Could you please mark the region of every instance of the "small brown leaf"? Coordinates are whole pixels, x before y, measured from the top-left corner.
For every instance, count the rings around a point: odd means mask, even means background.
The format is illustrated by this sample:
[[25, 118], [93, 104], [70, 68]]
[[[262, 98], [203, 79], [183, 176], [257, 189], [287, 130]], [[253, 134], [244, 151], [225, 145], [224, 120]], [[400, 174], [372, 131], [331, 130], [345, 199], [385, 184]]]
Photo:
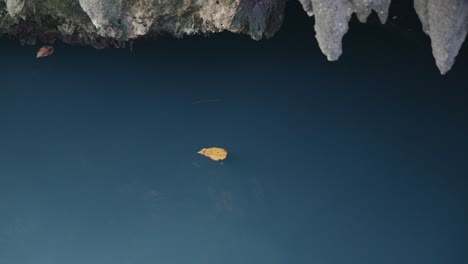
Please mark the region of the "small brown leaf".
[[37, 58], [39, 58], [49, 56], [53, 54], [54, 52], [54, 47], [52, 46], [44, 46], [42, 47], [41, 47], [37, 53], [36, 59]]

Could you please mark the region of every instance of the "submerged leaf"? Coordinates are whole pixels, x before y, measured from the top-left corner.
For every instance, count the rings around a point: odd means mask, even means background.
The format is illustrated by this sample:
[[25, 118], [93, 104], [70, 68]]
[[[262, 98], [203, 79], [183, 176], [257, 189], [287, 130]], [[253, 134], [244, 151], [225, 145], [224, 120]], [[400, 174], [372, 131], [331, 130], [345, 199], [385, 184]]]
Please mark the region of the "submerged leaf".
[[222, 148], [213, 147], [211, 148], [204, 148], [197, 153], [200, 154], [210, 158], [211, 159], [217, 161], [226, 159], [226, 158], [228, 154], [226, 150]]
[[42, 47], [41, 47], [37, 53], [36, 59], [37, 58], [39, 58], [49, 56], [53, 54], [54, 52], [54, 47], [52, 46], [44, 46]]

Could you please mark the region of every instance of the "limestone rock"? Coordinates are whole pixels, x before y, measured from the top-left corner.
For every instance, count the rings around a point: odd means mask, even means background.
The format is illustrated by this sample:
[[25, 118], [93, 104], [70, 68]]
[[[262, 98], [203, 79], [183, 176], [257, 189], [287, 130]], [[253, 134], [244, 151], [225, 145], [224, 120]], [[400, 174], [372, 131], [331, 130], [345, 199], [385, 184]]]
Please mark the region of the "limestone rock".
[[24, 0], [6, 0], [6, 2], [7, 10], [11, 17], [15, 18], [20, 15], [22, 10], [23, 10], [25, 4]]
[[146, 35], [149, 31], [154, 21], [154, 15], [155, 9], [154, 0], [137, 0], [126, 9], [122, 10], [122, 19], [126, 38], [132, 39], [141, 36]]
[[[256, 40], [273, 36], [279, 29], [283, 20], [286, 0], [4, 0], [0, 2], [0, 33], [16, 38], [25, 44], [33, 44], [38, 41], [51, 43], [56, 40], [83, 45], [91, 45], [98, 48], [125, 46], [129, 41], [141, 37], [153, 37], [165, 32], [180, 38], [185, 35], [214, 33], [224, 31], [247, 34]], [[342, 40], [349, 28], [348, 24], [354, 13], [361, 22], [366, 22], [369, 15], [374, 11], [378, 14], [382, 24], [386, 21], [391, 0], [299, 0], [307, 14], [315, 17], [315, 30], [320, 49], [330, 61], [337, 60], [342, 53]], [[426, 32], [431, 37], [433, 53], [440, 71], [444, 74], [451, 68], [467, 34], [468, 28], [468, 0], [414, 0], [414, 6]]]
[[371, 13], [373, 9], [378, 15], [382, 23], [385, 23], [388, 17], [388, 13], [391, 1], [392, 0], [352, 0], [353, 3], [355, 11], [360, 21], [364, 23], [367, 21], [367, 18]]
[[79, 0], [80, 5], [84, 11], [88, 14], [92, 22], [97, 29], [101, 29], [113, 24], [120, 18], [122, 5], [122, 0]]
[[368, 17], [373, 9], [377, 12], [382, 23], [386, 22], [388, 15], [388, 11], [391, 0], [335, 0], [331, 1], [325, 0], [300, 0], [303, 7], [309, 16], [315, 15], [315, 28], [317, 40], [322, 51], [327, 57], [328, 61], [334, 61], [338, 59], [342, 53], [342, 38], [347, 33], [349, 20], [350, 20], [353, 13], [356, 13], [361, 22], [366, 22]]
[[440, 72], [444, 74], [450, 70], [466, 37], [468, 30], [468, 1], [464, 0], [415, 0], [414, 4], [417, 12], [422, 23], [424, 32], [428, 34], [431, 38], [433, 54]]
[[315, 16], [315, 28], [317, 40], [322, 51], [327, 57], [328, 61], [334, 61], [338, 59], [342, 53], [342, 39], [348, 30], [348, 23], [354, 10], [351, 2], [347, 0], [326, 1], [318, 0], [312, 0], [313, 12]]

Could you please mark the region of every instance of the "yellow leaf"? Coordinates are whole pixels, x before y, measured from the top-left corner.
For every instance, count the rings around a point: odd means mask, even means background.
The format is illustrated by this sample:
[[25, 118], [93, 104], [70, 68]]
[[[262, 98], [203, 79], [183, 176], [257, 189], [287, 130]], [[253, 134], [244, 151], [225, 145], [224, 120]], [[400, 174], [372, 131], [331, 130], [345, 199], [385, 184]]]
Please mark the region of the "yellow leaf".
[[213, 147], [211, 148], [204, 148], [197, 153], [200, 154], [210, 158], [211, 159], [217, 161], [226, 159], [226, 158], [228, 154], [226, 150], [222, 148]]

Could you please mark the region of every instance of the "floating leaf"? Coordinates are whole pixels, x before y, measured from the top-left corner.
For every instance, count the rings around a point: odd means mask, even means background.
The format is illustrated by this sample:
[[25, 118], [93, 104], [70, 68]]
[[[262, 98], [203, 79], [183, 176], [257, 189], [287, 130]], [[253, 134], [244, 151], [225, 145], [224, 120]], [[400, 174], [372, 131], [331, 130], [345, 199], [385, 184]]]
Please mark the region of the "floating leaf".
[[226, 150], [222, 148], [213, 147], [211, 148], [204, 148], [197, 153], [200, 154], [210, 158], [211, 159], [217, 161], [226, 159], [226, 158], [228, 154]]
[[41, 47], [37, 53], [36, 59], [37, 58], [39, 58], [49, 56], [53, 54], [54, 52], [54, 47], [52, 46], [44, 46], [42, 47]]

